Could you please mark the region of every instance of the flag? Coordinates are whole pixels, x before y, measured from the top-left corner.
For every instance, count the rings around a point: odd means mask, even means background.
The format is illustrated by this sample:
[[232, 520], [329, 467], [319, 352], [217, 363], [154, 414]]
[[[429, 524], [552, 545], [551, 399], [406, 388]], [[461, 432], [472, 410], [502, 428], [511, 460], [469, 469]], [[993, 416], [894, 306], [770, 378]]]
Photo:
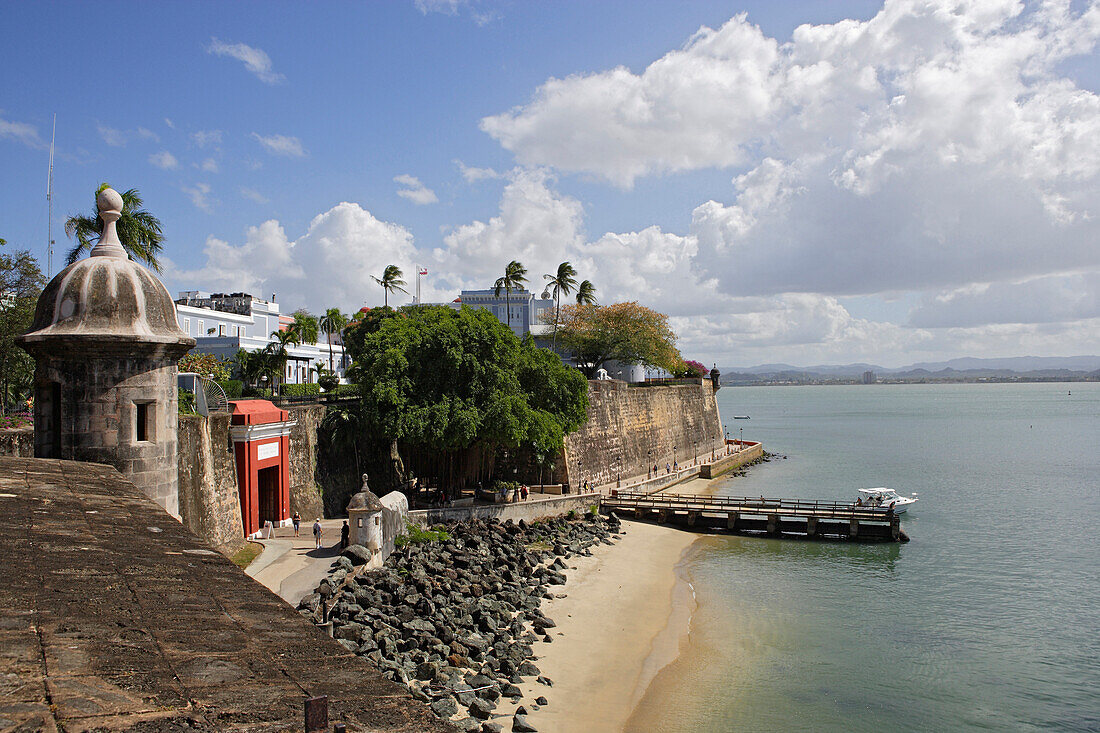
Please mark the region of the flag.
[[417, 271], [419, 275], [427, 275], [429, 271], [425, 268], [421, 268]]

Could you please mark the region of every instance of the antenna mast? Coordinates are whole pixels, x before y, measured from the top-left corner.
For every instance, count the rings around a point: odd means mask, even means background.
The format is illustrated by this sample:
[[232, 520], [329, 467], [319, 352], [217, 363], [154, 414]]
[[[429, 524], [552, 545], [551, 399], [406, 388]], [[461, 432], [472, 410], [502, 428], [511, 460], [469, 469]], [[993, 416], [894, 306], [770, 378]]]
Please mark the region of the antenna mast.
[[52, 175], [54, 159], [54, 147], [56, 131], [56, 112], [53, 119], [53, 129], [51, 137], [51, 142], [49, 160], [47, 196], [48, 206], [48, 255], [47, 278], [52, 278], [52, 262], [54, 241], [52, 237]]

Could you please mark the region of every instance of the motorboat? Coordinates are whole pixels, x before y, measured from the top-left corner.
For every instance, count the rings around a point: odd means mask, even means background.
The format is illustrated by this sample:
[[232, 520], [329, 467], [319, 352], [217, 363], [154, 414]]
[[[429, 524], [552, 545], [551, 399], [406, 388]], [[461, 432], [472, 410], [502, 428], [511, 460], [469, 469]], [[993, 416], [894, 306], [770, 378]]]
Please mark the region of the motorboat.
[[892, 504], [894, 513], [899, 514], [906, 512], [910, 506], [919, 500], [915, 493], [910, 497], [899, 495], [895, 490], [884, 487], [875, 488], [866, 488], [857, 490], [860, 496], [857, 502], [857, 506], [887, 510]]
[[751, 419], [750, 416], [746, 415], [736, 415], [732, 418], [738, 420], [744, 420]]

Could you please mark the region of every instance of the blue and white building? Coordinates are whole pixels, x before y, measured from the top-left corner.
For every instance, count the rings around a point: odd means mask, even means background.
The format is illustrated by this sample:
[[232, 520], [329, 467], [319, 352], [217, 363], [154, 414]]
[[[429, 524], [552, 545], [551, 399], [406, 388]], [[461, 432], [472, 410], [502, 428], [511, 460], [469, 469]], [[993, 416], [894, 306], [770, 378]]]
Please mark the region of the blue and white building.
[[493, 288], [484, 290], [463, 290], [458, 299], [451, 304], [456, 309], [464, 305], [473, 308], [490, 310], [501, 322], [509, 326], [520, 339], [529, 333], [539, 341], [549, 338], [553, 331], [553, 326], [544, 323], [544, 315], [553, 312], [554, 301], [546, 291], [538, 299], [532, 292], [525, 290], [515, 290], [506, 298], [504, 291], [498, 296]]
[[[232, 359], [239, 349], [258, 352], [276, 340], [270, 334], [286, 329], [293, 321], [292, 316], [281, 314], [273, 293], [271, 300], [264, 300], [247, 293], [208, 293], [200, 291], [181, 291], [176, 301], [177, 319], [182, 330], [197, 341], [194, 351], [213, 354], [222, 359]], [[311, 383], [316, 381], [315, 367], [319, 361], [329, 368], [330, 360], [330, 347], [323, 333], [317, 344], [292, 345], [287, 347], [288, 359], [283, 383]], [[338, 377], [343, 381], [346, 369], [350, 361], [345, 354], [339, 334], [332, 334], [331, 364]]]

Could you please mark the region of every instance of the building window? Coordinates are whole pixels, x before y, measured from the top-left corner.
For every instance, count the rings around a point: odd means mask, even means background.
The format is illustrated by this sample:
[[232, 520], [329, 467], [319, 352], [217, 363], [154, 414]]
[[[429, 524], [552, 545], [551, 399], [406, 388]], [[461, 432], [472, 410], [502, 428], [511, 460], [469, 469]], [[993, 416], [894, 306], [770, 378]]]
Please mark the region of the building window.
[[155, 406], [156, 402], [135, 402], [135, 415], [134, 434], [136, 442], [145, 442], [153, 440], [154, 432]]
[[191, 332], [190, 330], [191, 322], [190, 318], [184, 318], [184, 330], [189, 336]]
[[225, 336], [226, 334], [226, 328], [225, 324], [219, 324], [219, 331], [218, 335], [221, 336]]
[[197, 335], [200, 336], [206, 335], [204, 333], [204, 322], [201, 318], [198, 322]]

